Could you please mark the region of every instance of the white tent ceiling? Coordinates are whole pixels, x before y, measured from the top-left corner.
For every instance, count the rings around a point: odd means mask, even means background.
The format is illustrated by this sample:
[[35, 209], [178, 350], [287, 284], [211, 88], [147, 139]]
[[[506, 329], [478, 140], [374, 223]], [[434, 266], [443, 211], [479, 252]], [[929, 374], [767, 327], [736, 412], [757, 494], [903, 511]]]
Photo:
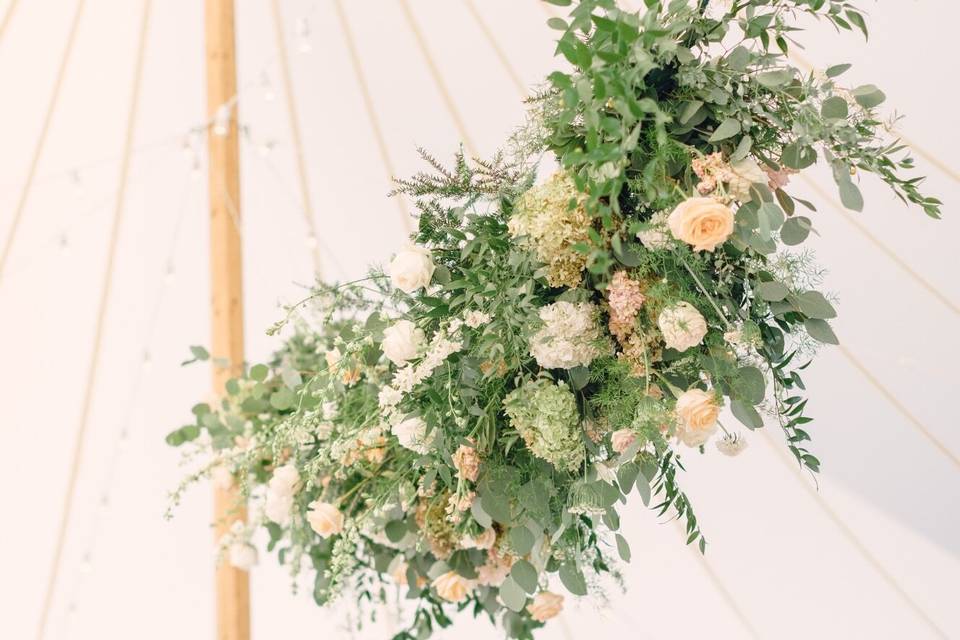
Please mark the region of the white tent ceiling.
[[[178, 368], [187, 345], [208, 343], [206, 183], [187, 134], [204, 120], [202, 2], [153, 1], [146, 24], [143, 0], [3, 0], [0, 8], [0, 82], [5, 90], [0, 130], [0, 243], [13, 239], [0, 281], [0, 396], [3, 400], [0, 545], [6, 559], [0, 578], [0, 636], [34, 638], [43, 611], [74, 453], [81, 447], [65, 544], [48, 609], [47, 638], [202, 638], [213, 636], [212, 543], [209, 490], [194, 490], [169, 524], [162, 519], [167, 493], [179, 482], [178, 455], [161, 442], [208, 387], [206, 370]], [[821, 24], [806, 34], [804, 56], [816, 64], [853, 62], [850, 83], [877, 82], [908, 117], [897, 128], [930, 157], [917, 159], [931, 190], [945, 200], [945, 219], [937, 223], [903, 207], [870, 176], [862, 178], [868, 205], [863, 215], [842, 212], [812, 186], [797, 180], [795, 190], [818, 203], [816, 250], [842, 306], [836, 328], [845, 347], [824, 351], [808, 374], [815, 450], [825, 465], [818, 489], [784, 455], [777, 432], [749, 434], [750, 448], [739, 458], [689, 456], [686, 482], [711, 545], [704, 559], [684, 547], [678, 530], [637, 507], [624, 518], [635, 559], [625, 570], [628, 594], [611, 589], [609, 604], [584, 601], [543, 634], [544, 639], [615, 633], [632, 637], [891, 638], [960, 637], [957, 578], [960, 573], [960, 440], [956, 362], [960, 360], [957, 161], [960, 138], [953, 123], [956, 4], [913, 1], [870, 4], [872, 39], [838, 36]], [[489, 155], [522, 118], [519, 90], [540, 80], [554, 62], [545, 9], [531, 0], [280, 0], [281, 56], [271, 0], [238, 0], [239, 114], [248, 131], [242, 155], [247, 342], [250, 359], [266, 356], [275, 344], [261, 332], [277, 317], [276, 301], [294, 297], [313, 272], [306, 211], [317, 230], [317, 251], [327, 278], [347, 278], [389, 255], [404, 237], [401, 207], [385, 198], [391, 172], [404, 176], [420, 168], [415, 145], [449, 157], [460, 139]], [[265, 557], [253, 575], [254, 637], [350, 637], [337, 626], [340, 614], [316, 609], [307, 593], [291, 596], [287, 575]], [[147, 34], [127, 181], [118, 209], [124, 147], [142, 25]], [[113, 221], [119, 211], [120, 227], [98, 351], [93, 350]], [[290, 105], [298, 123], [307, 192], [301, 191]], [[87, 421], [81, 414], [93, 357], [98, 362]], [[461, 637], [497, 637], [481, 623]], [[813, 171], [817, 186], [833, 194], [827, 173]]]

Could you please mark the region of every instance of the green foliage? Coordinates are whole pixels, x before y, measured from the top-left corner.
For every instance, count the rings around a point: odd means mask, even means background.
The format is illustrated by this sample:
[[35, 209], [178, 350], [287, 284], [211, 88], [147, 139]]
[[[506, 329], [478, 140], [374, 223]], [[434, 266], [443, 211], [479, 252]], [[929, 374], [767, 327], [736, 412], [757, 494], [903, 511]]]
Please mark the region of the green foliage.
[[[939, 200], [923, 195], [902, 144], [885, 142], [876, 110], [886, 96], [873, 84], [847, 89], [838, 83], [848, 64], [805, 75], [785, 57], [798, 38], [797, 18], [804, 15], [868, 36], [861, 12], [844, 0], [735, 0], [723, 16], [707, 11], [708, 2], [646, 0], [640, 13], [623, 12], [613, 0], [546, 0], [570, 12], [550, 21], [566, 71], [555, 71], [531, 103], [531, 119], [491, 161], [457, 155], [449, 168], [421, 149], [428, 170], [398, 183], [396, 192], [415, 201], [419, 214], [413, 249], [360, 281], [317, 285], [267, 332], [284, 338], [272, 360], [247, 367], [216, 403], [195, 405], [192, 422], [169, 433], [167, 442], [205, 461], [186, 482], [229, 474], [262, 519], [271, 550], [295, 574], [312, 571], [315, 601], [322, 605], [349, 591], [361, 610], [385, 599], [386, 585], [397, 585], [416, 610], [395, 640], [419, 639], [450, 625], [452, 608], [500, 621], [509, 637], [530, 640], [539, 626], [527, 607], [553, 575], [574, 596], [595, 592], [598, 574], [616, 573], [612, 553], [629, 563], [632, 549], [620, 530], [620, 510], [636, 492], [644, 506], [683, 523], [686, 543], [705, 551], [707, 544], [690, 500], [681, 487], [684, 458], [711, 443], [733, 455], [740, 440], [714, 418], [723, 404], [750, 431], [776, 421], [798, 463], [816, 473], [821, 463], [809, 450], [803, 372], [816, 346], [839, 342], [829, 323], [837, 314], [808, 251], [794, 250], [814, 232], [812, 204], [787, 193], [789, 175], [821, 162], [830, 167], [843, 205], [858, 212], [865, 207], [858, 183], [861, 172], [874, 172], [901, 198], [939, 217]], [[684, 231], [684, 214], [698, 207], [716, 217], [706, 229], [723, 236], [703, 245]], [[552, 191], [535, 187], [537, 162], [546, 150], [555, 154], [563, 173]], [[570, 356], [588, 335], [591, 357], [541, 360], [532, 346]], [[248, 543], [253, 531], [231, 531], [223, 544]], [[191, 347], [192, 362], [211, 358], [203, 347]], [[553, 259], [569, 270], [559, 287]], [[412, 279], [397, 279], [395, 269], [410, 267]], [[549, 341], [531, 340], [549, 327]], [[556, 312], [586, 306], [591, 313]]]

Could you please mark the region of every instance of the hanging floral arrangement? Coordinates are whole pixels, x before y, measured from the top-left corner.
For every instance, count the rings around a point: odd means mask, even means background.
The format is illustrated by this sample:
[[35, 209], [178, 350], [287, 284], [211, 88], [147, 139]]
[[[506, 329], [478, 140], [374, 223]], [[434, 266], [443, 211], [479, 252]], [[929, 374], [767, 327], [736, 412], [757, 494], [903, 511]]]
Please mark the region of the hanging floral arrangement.
[[[645, 507], [685, 523], [685, 543], [707, 548], [701, 524], [680, 485], [683, 457], [701, 453], [737, 456], [747, 445], [752, 429], [780, 428], [797, 463], [816, 473], [821, 463], [812, 455], [801, 373], [820, 344], [836, 344], [834, 304], [817, 288], [819, 269], [799, 246], [815, 231], [813, 205], [790, 194], [791, 178], [816, 163], [830, 167], [844, 205], [859, 212], [863, 203], [857, 183], [861, 173], [874, 173], [902, 199], [938, 218], [940, 202], [919, 192], [919, 179], [901, 176], [913, 163], [874, 112], [885, 96], [872, 84], [847, 89], [840, 80], [849, 64], [803, 74], [787, 58], [800, 15], [812, 15], [842, 30], [867, 31], [862, 15], [846, 0], [735, 0], [722, 3], [647, 0], [639, 14], [618, 9], [613, 0], [583, 0], [572, 5], [567, 18], [551, 18], [563, 64], [530, 101], [530, 118], [494, 160], [456, 158], [450, 169], [423, 153], [431, 171], [398, 183], [398, 191], [419, 205], [418, 232], [385, 265], [358, 282], [318, 286], [270, 330], [285, 337], [272, 362], [251, 366], [228, 384], [222, 401], [194, 406], [195, 421], [167, 437], [208, 461], [190, 480], [209, 476], [220, 486], [238, 485], [252, 517], [223, 539], [224, 560], [247, 568], [257, 557], [250, 536], [265, 528], [270, 550], [295, 576], [309, 574], [320, 605], [351, 592], [350, 602], [372, 607], [394, 593], [409, 604], [409, 626], [395, 640], [424, 638], [462, 609], [501, 623], [510, 638], [528, 638], [574, 598], [603, 588], [603, 577], [631, 558], [630, 542], [618, 532], [621, 511]], [[537, 166], [548, 153], [560, 168], [550, 176], [537, 175]]]

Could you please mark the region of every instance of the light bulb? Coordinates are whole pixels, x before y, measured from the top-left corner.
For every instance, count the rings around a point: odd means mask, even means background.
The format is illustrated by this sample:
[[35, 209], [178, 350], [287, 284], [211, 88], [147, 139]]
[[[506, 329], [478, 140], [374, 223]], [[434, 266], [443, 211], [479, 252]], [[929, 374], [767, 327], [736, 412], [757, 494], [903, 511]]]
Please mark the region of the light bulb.
[[305, 237], [305, 246], [311, 250], [315, 249], [318, 245], [318, 241], [315, 235], [311, 233]]
[[231, 115], [231, 108], [229, 104], [222, 104], [215, 112], [212, 123], [212, 130], [214, 134], [219, 137], [223, 137], [227, 135], [229, 131]]
[[310, 27], [308, 19], [305, 17], [297, 19], [296, 26], [296, 33], [299, 51], [302, 53], [309, 53], [312, 49], [312, 45], [310, 41]]

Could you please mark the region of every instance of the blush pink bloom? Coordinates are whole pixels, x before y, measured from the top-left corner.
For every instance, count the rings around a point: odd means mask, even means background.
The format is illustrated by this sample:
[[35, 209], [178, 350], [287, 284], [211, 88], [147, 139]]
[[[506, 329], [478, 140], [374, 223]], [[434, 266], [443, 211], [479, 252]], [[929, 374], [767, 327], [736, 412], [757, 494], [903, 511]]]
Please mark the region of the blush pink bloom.
[[612, 334], [622, 341], [633, 332], [635, 320], [638, 312], [645, 301], [645, 297], [642, 293], [640, 283], [629, 278], [625, 271], [618, 271], [613, 277], [607, 291], [610, 314], [609, 328]]

